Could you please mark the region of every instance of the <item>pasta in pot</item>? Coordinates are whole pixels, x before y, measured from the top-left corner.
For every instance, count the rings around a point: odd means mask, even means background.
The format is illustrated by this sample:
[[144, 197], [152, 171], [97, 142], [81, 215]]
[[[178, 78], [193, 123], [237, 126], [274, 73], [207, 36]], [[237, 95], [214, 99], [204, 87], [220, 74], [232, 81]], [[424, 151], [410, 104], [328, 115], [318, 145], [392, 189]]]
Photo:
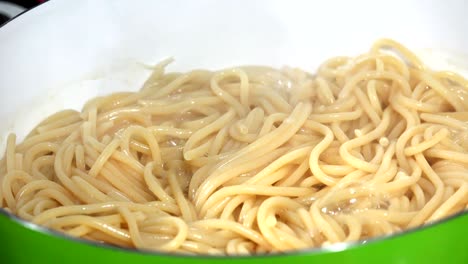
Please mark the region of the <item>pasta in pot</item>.
[[5, 155], [0, 164], [0, 201], [3, 208], [24, 219], [73, 236], [124, 247], [195, 254], [256, 254], [288, 251], [322, 246], [332, 243], [361, 240], [402, 231], [441, 219], [466, 209], [468, 202], [468, 81], [455, 73], [431, 71], [409, 50], [393, 40], [384, 39], [376, 42], [368, 53], [355, 57], [337, 57], [324, 62], [314, 75], [295, 68], [239, 67], [216, 71], [196, 70], [186, 73], [166, 73], [165, 68], [170, 61], [159, 63], [140, 92], [118, 93], [90, 100], [81, 111], [65, 110], [50, 116], [35, 128], [23, 142], [16, 144], [15, 134], [9, 136]]

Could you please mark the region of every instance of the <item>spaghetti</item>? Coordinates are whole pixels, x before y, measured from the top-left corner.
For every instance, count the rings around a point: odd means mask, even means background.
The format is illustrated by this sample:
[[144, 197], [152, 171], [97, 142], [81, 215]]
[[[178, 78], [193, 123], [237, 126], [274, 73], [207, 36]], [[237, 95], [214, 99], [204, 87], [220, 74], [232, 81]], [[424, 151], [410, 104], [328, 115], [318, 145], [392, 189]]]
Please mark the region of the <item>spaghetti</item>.
[[322, 64], [314, 75], [295, 68], [239, 67], [217, 71], [196, 70], [186, 73], [165, 73], [166, 61], [156, 66], [142, 89], [134, 93], [118, 93], [90, 100], [81, 111], [65, 110], [48, 117], [31, 132], [22, 143], [16, 144], [15, 134], [9, 135], [6, 153], [0, 165], [0, 201], [3, 208], [22, 218], [69, 235], [125, 247], [196, 254], [255, 254], [297, 250], [346, 241], [355, 241], [402, 231], [446, 217], [468, 207], [468, 81], [453, 72], [436, 72], [425, 67], [419, 59], [398, 42], [384, 39], [376, 42], [369, 52], [354, 58], [346, 57], [333, 58]]

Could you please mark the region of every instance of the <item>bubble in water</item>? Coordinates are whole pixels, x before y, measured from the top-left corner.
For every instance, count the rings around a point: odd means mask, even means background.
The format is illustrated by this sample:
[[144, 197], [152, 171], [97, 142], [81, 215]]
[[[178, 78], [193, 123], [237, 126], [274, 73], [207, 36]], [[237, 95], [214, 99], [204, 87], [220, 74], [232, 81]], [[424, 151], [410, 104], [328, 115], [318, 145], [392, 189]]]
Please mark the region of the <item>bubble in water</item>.
[[387, 147], [389, 145], [389, 141], [387, 137], [381, 137], [379, 140], [379, 144], [384, 147]]
[[360, 129], [356, 129], [355, 128], [354, 133], [356, 137], [361, 137], [363, 134], [361, 130]]

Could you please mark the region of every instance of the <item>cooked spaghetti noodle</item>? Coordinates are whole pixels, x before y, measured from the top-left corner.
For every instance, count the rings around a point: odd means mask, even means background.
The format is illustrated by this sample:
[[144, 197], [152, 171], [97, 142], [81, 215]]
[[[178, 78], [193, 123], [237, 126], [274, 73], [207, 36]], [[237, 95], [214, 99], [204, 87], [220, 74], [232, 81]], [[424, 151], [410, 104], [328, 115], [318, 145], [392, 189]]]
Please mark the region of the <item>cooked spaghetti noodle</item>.
[[455, 73], [430, 70], [404, 46], [391, 40], [380, 40], [375, 43], [369, 52], [354, 58], [344, 57], [333, 58], [322, 64], [315, 75], [294, 68], [240, 67], [216, 71], [196, 70], [186, 73], [165, 73], [166, 61], [156, 66], [141, 91], [114, 94], [89, 100], [81, 112], [66, 110], [50, 116], [35, 128], [22, 143], [16, 144], [15, 134], [9, 136], [5, 155], [0, 165], [1, 188], [0, 199], [2, 207], [24, 219], [69, 235], [125, 247], [196, 254], [253, 254], [288, 251], [322, 246], [332, 243], [361, 240], [397, 232], [434, 221], [467, 209], [468, 198], [468, 81]]

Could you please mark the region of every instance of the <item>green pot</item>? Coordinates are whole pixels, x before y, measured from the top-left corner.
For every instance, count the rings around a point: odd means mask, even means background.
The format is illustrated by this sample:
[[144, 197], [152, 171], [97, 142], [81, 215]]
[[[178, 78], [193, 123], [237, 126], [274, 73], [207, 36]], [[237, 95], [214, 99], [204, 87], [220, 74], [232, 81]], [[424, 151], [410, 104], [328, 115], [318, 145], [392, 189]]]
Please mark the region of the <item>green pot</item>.
[[[169, 56], [175, 56], [184, 70], [195, 67], [216, 68], [240, 64], [290, 65], [312, 70], [320, 62], [332, 55], [351, 55], [362, 51], [375, 39], [382, 36], [393, 37], [413, 47], [447, 47], [467, 51], [468, 39], [466, 32], [466, 7], [464, 1], [435, 1], [430, 4], [393, 1], [387, 5], [368, 0], [363, 8], [353, 1], [343, 1], [339, 4], [332, 1], [248, 1], [169, 1], [82, 0], [78, 1], [50, 1], [17, 18], [0, 29], [0, 133], [10, 129], [24, 135], [26, 128], [36, 124], [48, 113], [74, 105], [82, 105], [84, 98], [110, 91], [81, 89], [79, 93], [61, 88], [70, 83], [98, 78], [111, 69], [122, 69], [121, 62], [135, 61], [153, 63]], [[468, 263], [468, 211], [431, 225], [388, 237], [374, 239], [359, 243], [337, 244], [322, 248], [287, 254], [245, 257], [182, 256], [124, 249], [71, 238], [23, 221], [0, 209], [0, 263], [113, 263], [188, 263], [192, 264], [227, 263], [361, 263], [423, 263]], [[129, 79], [116, 76], [109, 87], [118, 84], [137, 89], [137, 85], [129, 85]], [[20, 115], [12, 117], [12, 113], [28, 113], [27, 118]]]
[[384, 238], [378, 238], [361, 243], [347, 243], [337, 244], [319, 249], [309, 250], [285, 254], [245, 257], [184, 256], [132, 250], [119, 248], [68, 237], [21, 220], [1, 210], [0, 219], [0, 231], [2, 242], [0, 249], [1, 263], [15, 263], [19, 264], [44, 263], [110, 263], [114, 264], [125, 263], [143, 264], [148, 263], [189, 263], [193, 264], [228, 263], [318, 263], [322, 264], [335, 263], [363, 263], [394, 264], [417, 263], [425, 264], [432, 263], [445, 263], [450, 264], [461, 263], [468, 264], [468, 211], [434, 224]]

